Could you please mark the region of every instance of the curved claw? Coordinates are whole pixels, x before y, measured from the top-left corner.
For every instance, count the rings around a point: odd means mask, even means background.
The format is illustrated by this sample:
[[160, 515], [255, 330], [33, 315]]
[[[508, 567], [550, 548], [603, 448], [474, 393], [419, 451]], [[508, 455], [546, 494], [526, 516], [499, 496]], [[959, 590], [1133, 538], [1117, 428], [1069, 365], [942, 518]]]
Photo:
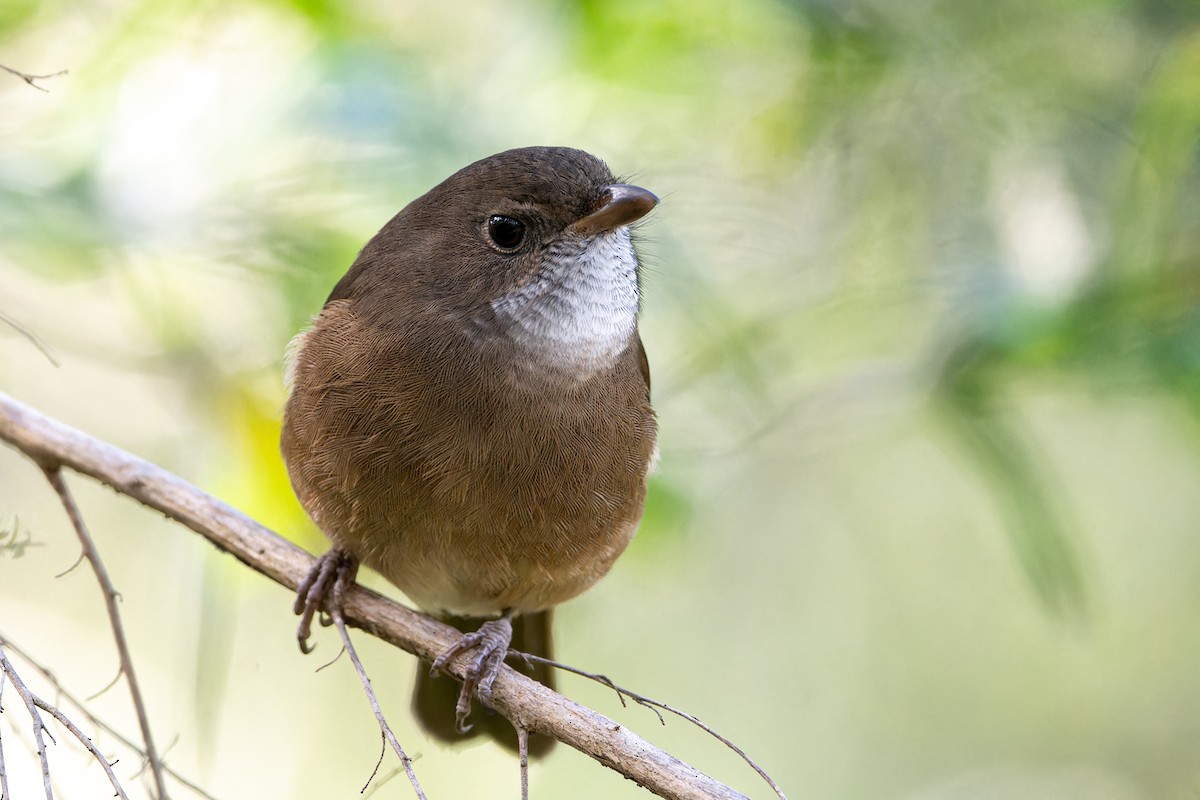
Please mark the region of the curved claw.
[[476, 695], [485, 706], [491, 707], [492, 689], [494, 682], [507, 655], [508, 643], [506, 642], [503, 647], [494, 650], [488, 653], [484, 660], [478, 685]]
[[472, 727], [467, 721], [471, 710], [471, 698], [477, 698], [486, 706], [491, 707], [492, 687], [507, 654], [512, 637], [511, 613], [500, 618], [484, 622], [477, 631], [465, 634], [436, 658], [431, 669], [431, 674], [442, 673], [455, 657], [472, 650], [478, 651], [476, 656], [467, 663], [462, 686], [456, 705], [456, 727], [459, 733], [467, 733]]
[[358, 560], [345, 550], [333, 548], [318, 559], [298, 587], [293, 612], [301, 616], [296, 633], [298, 644], [302, 653], [309, 654], [315, 647], [309, 644], [312, 621], [319, 611], [323, 612], [320, 620], [322, 625], [327, 625], [325, 612], [334, 605], [340, 607], [345, 591], [354, 583], [358, 568]]
[[472, 633], [464, 634], [452, 645], [440, 654], [434, 661], [431, 668], [431, 675], [436, 676], [440, 673], [447, 672], [446, 667], [456, 656], [475, 647], [484, 640], [483, 628]]

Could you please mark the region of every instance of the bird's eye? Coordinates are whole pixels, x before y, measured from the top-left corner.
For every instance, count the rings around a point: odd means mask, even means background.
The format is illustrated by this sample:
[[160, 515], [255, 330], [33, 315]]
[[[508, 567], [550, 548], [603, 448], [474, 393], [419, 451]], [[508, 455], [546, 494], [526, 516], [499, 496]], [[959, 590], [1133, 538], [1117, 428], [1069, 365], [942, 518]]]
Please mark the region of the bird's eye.
[[501, 215], [494, 215], [489, 218], [487, 225], [488, 236], [497, 247], [503, 250], [513, 250], [520, 246], [524, 238], [525, 232], [525, 224], [519, 220], [512, 217]]

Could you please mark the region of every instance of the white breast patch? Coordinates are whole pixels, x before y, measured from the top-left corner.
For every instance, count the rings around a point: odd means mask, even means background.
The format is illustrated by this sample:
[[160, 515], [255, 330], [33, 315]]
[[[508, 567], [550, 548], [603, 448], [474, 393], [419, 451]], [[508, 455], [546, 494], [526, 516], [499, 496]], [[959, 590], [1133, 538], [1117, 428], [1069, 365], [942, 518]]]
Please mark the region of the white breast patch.
[[570, 368], [587, 375], [608, 367], [625, 348], [634, 331], [639, 305], [637, 261], [628, 228], [624, 227], [595, 236], [579, 239], [563, 239], [550, 245], [546, 254], [547, 268], [529, 283], [493, 302], [493, 311], [513, 323], [509, 335], [557, 366]]

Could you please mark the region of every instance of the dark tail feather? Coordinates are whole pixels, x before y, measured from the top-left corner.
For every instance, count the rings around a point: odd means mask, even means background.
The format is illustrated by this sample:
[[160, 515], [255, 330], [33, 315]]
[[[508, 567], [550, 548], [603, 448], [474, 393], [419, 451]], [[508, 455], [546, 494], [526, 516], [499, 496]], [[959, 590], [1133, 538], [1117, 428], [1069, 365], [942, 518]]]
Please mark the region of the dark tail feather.
[[[475, 700], [470, 717], [471, 729], [466, 735], [456, 732], [454, 711], [460, 687], [457, 681], [445, 675], [430, 677], [428, 663], [419, 662], [411, 709], [423, 729], [435, 738], [448, 743], [462, 742], [482, 733], [515, 752], [518, 746], [516, 731], [504, 716], [486, 710]], [[512, 650], [552, 659], [551, 610], [517, 616], [513, 621]], [[521, 659], [511, 659], [509, 666], [553, 689], [553, 670], [543, 665], [526, 665]], [[531, 734], [529, 738], [529, 752], [531, 757], [546, 755], [556, 742], [551, 737]], [[476, 630], [482, 620], [469, 618], [446, 618], [446, 622], [465, 632]]]

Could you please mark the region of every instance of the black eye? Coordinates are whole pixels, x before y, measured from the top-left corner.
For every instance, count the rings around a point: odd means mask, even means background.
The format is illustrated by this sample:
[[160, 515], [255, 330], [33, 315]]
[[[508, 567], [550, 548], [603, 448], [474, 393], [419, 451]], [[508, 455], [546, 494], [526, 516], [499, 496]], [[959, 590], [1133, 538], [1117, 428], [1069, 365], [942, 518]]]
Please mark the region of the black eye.
[[525, 224], [519, 220], [505, 215], [494, 215], [489, 218], [487, 225], [488, 234], [494, 244], [498, 247], [505, 250], [511, 250], [519, 247], [523, 240], [525, 233]]

